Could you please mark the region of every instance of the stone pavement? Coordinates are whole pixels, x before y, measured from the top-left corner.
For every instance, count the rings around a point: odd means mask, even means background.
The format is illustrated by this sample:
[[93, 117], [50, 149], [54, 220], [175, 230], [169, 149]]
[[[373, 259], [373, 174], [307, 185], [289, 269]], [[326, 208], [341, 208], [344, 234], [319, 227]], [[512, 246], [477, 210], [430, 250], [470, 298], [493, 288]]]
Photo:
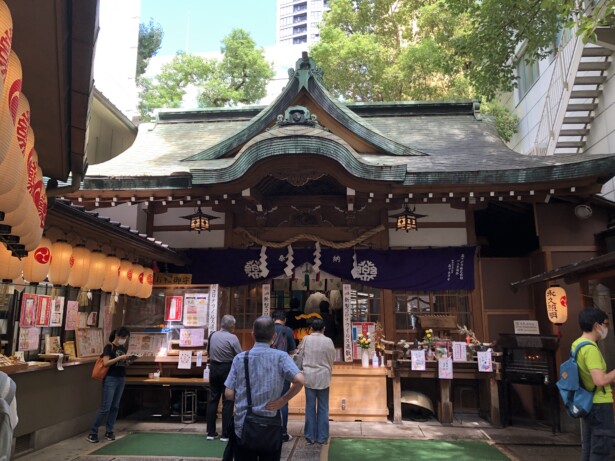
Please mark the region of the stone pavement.
[[[424, 422], [405, 421], [400, 425], [395, 425], [390, 422], [382, 423], [358, 422], [331, 422], [330, 427], [331, 437], [400, 439], [431, 439], [484, 441], [493, 444], [514, 461], [576, 461], [580, 459], [580, 437], [576, 434], [552, 434], [550, 427], [536, 425], [531, 427], [518, 425], [505, 428], [495, 428], [485, 421], [473, 416], [467, 416], [462, 419], [458, 419], [451, 425], [443, 425], [435, 420]], [[138, 457], [118, 457], [88, 456], [107, 441], [102, 441], [98, 444], [92, 444], [86, 441], [87, 432], [35, 452], [25, 453], [14, 459], [26, 461], [141, 461]], [[289, 421], [289, 432], [294, 438], [283, 446], [282, 461], [327, 461], [328, 446], [308, 445], [303, 437], [303, 421]], [[120, 419], [116, 425], [116, 435], [120, 437], [131, 432], [141, 431], [170, 432], [174, 431], [205, 434], [205, 423], [200, 421], [193, 424], [183, 424], [175, 420], [160, 421], [156, 420], [142, 421], [134, 419]], [[217, 440], [210, 443], [222, 443]], [[163, 460], [170, 461], [170, 457]]]

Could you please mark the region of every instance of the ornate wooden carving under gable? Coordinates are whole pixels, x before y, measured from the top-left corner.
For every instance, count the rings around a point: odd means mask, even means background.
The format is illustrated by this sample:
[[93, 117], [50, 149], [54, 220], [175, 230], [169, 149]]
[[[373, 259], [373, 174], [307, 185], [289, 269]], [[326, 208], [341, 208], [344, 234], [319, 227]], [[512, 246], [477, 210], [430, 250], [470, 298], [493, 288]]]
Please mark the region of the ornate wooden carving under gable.
[[293, 168], [287, 168], [285, 169], [279, 169], [270, 173], [270, 175], [278, 179], [286, 181], [296, 187], [300, 187], [306, 185], [308, 182], [317, 180], [325, 175], [324, 172], [313, 169], [305, 169], [297, 170]]

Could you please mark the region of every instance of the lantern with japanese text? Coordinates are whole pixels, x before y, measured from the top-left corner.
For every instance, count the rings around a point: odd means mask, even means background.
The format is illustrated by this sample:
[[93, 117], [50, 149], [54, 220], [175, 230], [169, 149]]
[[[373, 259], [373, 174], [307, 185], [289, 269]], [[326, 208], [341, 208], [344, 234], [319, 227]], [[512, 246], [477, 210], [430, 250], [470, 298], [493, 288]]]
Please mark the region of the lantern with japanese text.
[[48, 278], [49, 282], [55, 285], [67, 285], [71, 267], [70, 265], [70, 261], [73, 249], [71, 245], [64, 240], [58, 240], [51, 245], [51, 258], [49, 267]]
[[143, 282], [140, 291], [137, 295], [139, 298], [146, 299], [150, 297], [152, 292], [153, 286], [153, 269], [149, 268], [144, 268], [143, 275]]
[[113, 255], [109, 255], [106, 259], [106, 263], [105, 274], [103, 283], [101, 287], [102, 291], [112, 293], [116, 291], [118, 285], [120, 270], [119, 271], [121, 260]]
[[44, 281], [48, 273], [51, 260], [51, 242], [47, 237], [42, 237], [36, 249], [29, 252], [28, 255], [24, 260], [23, 273], [24, 279], [31, 283], [38, 283]]
[[11, 281], [20, 277], [22, 272], [23, 265], [23, 261], [18, 258], [13, 256], [11, 250], [7, 249], [4, 244], [0, 243], [0, 280], [9, 280]]
[[82, 288], [88, 280], [91, 256], [91, 251], [82, 244], [78, 244], [73, 249], [72, 256], [70, 260], [70, 272], [68, 282], [69, 285], [77, 288]]
[[561, 286], [552, 286], [547, 288], [546, 293], [546, 306], [548, 319], [551, 323], [559, 325], [563, 324], [567, 321], [568, 313], [566, 292]]

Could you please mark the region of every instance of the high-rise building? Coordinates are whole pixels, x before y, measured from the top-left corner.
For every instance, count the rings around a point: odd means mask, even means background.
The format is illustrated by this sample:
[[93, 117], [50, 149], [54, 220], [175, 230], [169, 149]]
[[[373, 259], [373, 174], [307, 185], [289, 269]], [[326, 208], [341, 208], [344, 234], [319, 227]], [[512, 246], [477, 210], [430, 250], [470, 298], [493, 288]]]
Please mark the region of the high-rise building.
[[319, 41], [319, 31], [318, 26], [322, 18], [324, 12], [329, 10], [328, 0], [277, 0], [277, 13], [276, 44], [281, 45], [300, 45], [309, 46]]

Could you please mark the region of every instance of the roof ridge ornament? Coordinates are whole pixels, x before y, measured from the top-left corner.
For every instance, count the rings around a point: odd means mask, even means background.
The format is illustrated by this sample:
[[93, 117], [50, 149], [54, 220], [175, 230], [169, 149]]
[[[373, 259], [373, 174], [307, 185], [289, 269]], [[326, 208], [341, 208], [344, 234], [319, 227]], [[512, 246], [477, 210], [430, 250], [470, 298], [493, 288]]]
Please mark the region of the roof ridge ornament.
[[302, 57], [297, 60], [295, 65], [295, 69], [289, 68], [288, 70], [289, 80], [296, 78], [298, 79], [300, 87], [308, 88], [308, 82], [311, 76], [323, 83], [323, 72], [322, 68], [317, 67], [315, 61], [309, 56], [307, 51], [302, 51]]
[[311, 114], [308, 108], [304, 106], [289, 106], [285, 111], [284, 115], [280, 114], [277, 117], [276, 126], [279, 127], [303, 125], [304, 126], [316, 127], [324, 129], [317, 121], [317, 115]]

